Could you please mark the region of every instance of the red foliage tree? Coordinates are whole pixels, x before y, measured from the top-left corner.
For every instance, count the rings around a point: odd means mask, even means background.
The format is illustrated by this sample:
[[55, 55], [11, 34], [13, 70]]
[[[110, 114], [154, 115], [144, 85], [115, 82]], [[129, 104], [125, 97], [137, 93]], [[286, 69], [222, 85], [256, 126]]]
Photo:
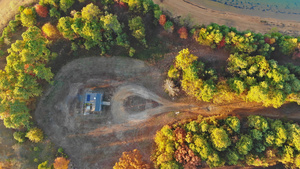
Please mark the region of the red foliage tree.
[[127, 4], [119, 0], [114, 0], [117, 6], [118, 4], [119, 7], [128, 8], [128, 6], [126, 5]]
[[219, 49], [225, 46], [225, 37], [223, 37], [223, 38], [219, 43], [217, 47]]
[[35, 9], [37, 13], [40, 17], [47, 17], [48, 13], [48, 11], [47, 7], [41, 6], [43, 5], [36, 4], [35, 7]]
[[194, 154], [194, 153], [189, 147], [185, 145], [182, 145], [178, 147], [178, 148], [175, 152], [174, 156], [175, 156], [176, 161], [184, 165], [184, 168], [195, 169], [199, 166], [201, 165], [201, 158]]
[[166, 21], [166, 15], [161, 15], [159, 20], [159, 24], [163, 26], [165, 25]]
[[178, 31], [178, 35], [179, 34], [181, 39], [187, 39], [188, 35], [187, 29], [185, 27], [181, 27]]
[[187, 133], [186, 132], [183, 128], [179, 127], [177, 127], [174, 131], [176, 138], [177, 141], [181, 143], [183, 143], [185, 139]]

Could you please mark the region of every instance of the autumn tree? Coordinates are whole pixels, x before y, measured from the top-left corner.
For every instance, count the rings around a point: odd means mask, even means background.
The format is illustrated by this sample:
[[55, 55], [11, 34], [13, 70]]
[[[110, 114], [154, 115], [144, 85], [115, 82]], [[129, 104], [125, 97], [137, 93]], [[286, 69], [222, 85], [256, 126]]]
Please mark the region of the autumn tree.
[[45, 17], [43, 18], [47, 17], [48, 13], [48, 11], [47, 7], [43, 6], [39, 4], [37, 4], [33, 7], [35, 7], [35, 10], [40, 17]]
[[179, 34], [181, 39], [187, 39], [188, 37], [188, 33], [186, 28], [185, 27], [181, 27], [178, 31], [178, 35]]
[[166, 21], [166, 15], [160, 15], [159, 22], [160, 25], [163, 26], [165, 25]]
[[57, 38], [59, 34], [59, 33], [56, 27], [54, 26], [50, 23], [47, 23], [43, 25], [42, 29], [44, 33], [45, 33], [47, 37], [52, 38]]
[[113, 168], [114, 169], [137, 169], [141, 168], [146, 169], [150, 169], [150, 166], [144, 162], [143, 163], [142, 156], [138, 150], [137, 149], [133, 149], [135, 150], [128, 152], [124, 152], [119, 160], [119, 162], [117, 162]]
[[186, 167], [192, 168], [196, 168], [197, 166], [201, 165], [201, 158], [196, 155], [195, 154], [192, 150], [187, 147], [189, 146], [183, 145], [178, 147], [174, 154], [176, 161], [182, 164]]
[[54, 169], [68, 169], [68, 166], [70, 162], [71, 161], [63, 157], [57, 157], [54, 162], [53, 165]]
[[35, 128], [30, 129], [26, 134], [26, 137], [31, 141], [35, 143], [41, 142], [44, 138], [44, 137], [43, 133], [41, 129], [35, 127]]

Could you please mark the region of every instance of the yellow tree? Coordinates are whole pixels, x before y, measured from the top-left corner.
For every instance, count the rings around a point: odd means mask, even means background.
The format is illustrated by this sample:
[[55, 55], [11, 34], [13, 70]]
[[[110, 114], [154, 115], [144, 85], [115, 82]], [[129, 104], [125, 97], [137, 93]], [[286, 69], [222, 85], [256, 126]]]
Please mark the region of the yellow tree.
[[32, 128], [32, 130], [31, 128], [27, 134], [26, 132], [26, 137], [30, 139], [29, 140], [36, 143], [41, 142], [44, 138], [42, 130], [38, 128]]
[[192, 54], [190, 54], [190, 52], [188, 48], [186, 49], [184, 49], [179, 52], [179, 55], [176, 56], [176, 62], [175, 60], [176, 67], [182, 69], [182, 70], [186, 69], [186, 68], [191, 66], [193, 62], [197, 60], [197, 56], [196, 56]]
[[133, 149], [135, 150], [128, 152], [124, 152], [119, 160], [119, 162], [117, 162], [113, 168], [114, 169], [150, 169], [150, 166], [142, 161], [142, 156], [138, 150], [137, 149]]
[[53, 24], [47, 23], [43, 25], [42, 29], [46, 36], [50, 38], [54, 38], [58, 37], [59, 33], [55, 26], [51, 25]]

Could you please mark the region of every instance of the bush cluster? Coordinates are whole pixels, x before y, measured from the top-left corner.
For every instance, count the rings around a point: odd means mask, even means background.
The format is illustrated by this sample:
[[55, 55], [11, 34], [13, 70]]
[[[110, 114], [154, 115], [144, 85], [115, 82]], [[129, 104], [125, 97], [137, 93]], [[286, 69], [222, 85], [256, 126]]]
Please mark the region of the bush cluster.
[[300, 128], [298, 124], [291, 122], [286, 122], [276, 119], [276, 120], [256, 115], [251, 115], [242, 122], [235, 116], [229, 116], [225, 118], [215, 117], [201, 117], [196, 120], [189, 120], [188, 122], [178, 123], [171, 125], [165, 125], [161, 130], [157, 131], [155, 138], [156, 147], [152, 159], [156, 168], [196, 168], [202, 165], [212, 167], [219, 167], [227, 165], [239, 165], [260, 166], [265, 167], [274, 165], [279, 162], [283, 163], [288, 167], [300, 167], [300, 145], [299, 141], [300, 137]]
[[247, 101], [253, 101], [261, 103], [265, 106], [271, 106], [278, 108], [287, 101], [296, 102], [300, 103], [300, 84], [299, 75], [300, 67], [291, 64], [286, 66], [279, 65], [275, 60], [267, 60], [263, 55], [250, 56], [247, 54], [233, 54], [228, 58], [226, 70], [227, 74], [224, 78], [218, 78], [217, 73], [214, 69], [206, 68], [203, 62], [198, 61], [198, 57], [190, 53], [188, 49], [183, 49], [176, 57], [174, 63], [170, 68], [168, 72], [168, 77], [172, 79], [176, 84], [180, 85], [181, 89], [191, 96], [195, 97], [196, 99], [208, 102], [212, 100], [216, 103], [222, 103], [231, 101], [235, 97], [240, 97]]

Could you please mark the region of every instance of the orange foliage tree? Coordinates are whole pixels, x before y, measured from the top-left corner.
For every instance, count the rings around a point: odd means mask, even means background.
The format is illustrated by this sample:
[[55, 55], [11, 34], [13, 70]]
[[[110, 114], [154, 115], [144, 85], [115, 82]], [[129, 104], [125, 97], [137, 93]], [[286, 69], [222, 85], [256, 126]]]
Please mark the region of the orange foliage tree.
[[53, 163], [54, 169], [68, 169], [68, 166], [70, 162], [70, 160], [65, 159], [67, 158], [61, 157], [57, 157], [55, 160], [54, 165]]
[[35, 7], [35, 9], [37, 13], [40, 17], [47, 17], [48, 13], [48, 11], [47, 7], [43, 6], [39, 4], [36, 4]]
[[163, 26], [165, 25], [166, 21], [166, 15], [161, 15], [159, 20], [159, 24]]
[[47, 23], [43, 25], [42, 29], [45, 35], [50, 38], [54, 38], [58, 37], [59, 33], [56, 27], [50, 24], [51, 23]]
[[187, 29], [185, 27], [181, 27], [178, 31], [178, 35], [179, 34], [181, 39], [187, 39], [188, 35]]
[[138, 150], [137, 149], [133, 149], [135, 150], [128, 152], [124, 152], [119, 160], [119, 162], [117, 162], [113, 168], [114, 169], [150, 169], [150, 166], [142, 161], [142, 156]]

